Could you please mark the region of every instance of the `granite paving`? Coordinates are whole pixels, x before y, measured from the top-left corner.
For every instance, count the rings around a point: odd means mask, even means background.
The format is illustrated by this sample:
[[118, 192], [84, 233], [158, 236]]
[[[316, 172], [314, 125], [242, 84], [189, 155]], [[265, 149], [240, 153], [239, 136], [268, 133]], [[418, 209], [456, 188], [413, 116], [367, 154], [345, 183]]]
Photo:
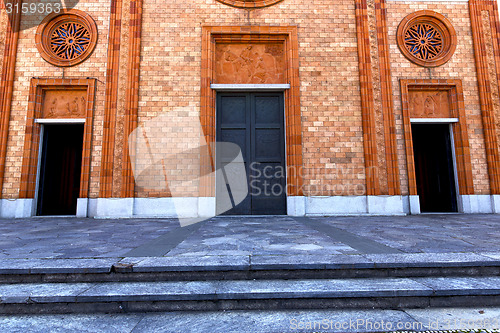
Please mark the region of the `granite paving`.
[[[194, 265], [197, 258], [205, 258], [209, 262], [219, 262], [243, 266], [252, 265], [263, 267], [267, 264], [278, 264], [284, 257], [288, 262], [308, 258], [311, 264], [317, 263], [319, 268], [332, 258], [344, 263], [377, 261], [389, 265], [402, 259], [417, 263], [431, 260], [444, 263], [465, 260], [471, 262], [496, 261], [500, 260], [500, 215], [472, 215], [445, 214], [435, 215], [385, 217], [319, 217], [297, 218], [284, 216], [256, 217], [218, 217], [199, 223], [196, 227], [182, 228], [176, 219], [108, 219], [52, 218], [0, 219], [0, 268], [8, 265], [1, 259], [46, 259], [97, 258], [103, 260], [96, 265], [45, 261], [36, 263], [32, 268], [50, 268], [55, 272], [61, 267], [104, 269], [111, 261], [127, 257], [158, 257], [185, 258], [185, 262]], [[18, 261], [13, 267], [23, 265]]]
[[247, 332], [264, 333], [281, 332], [386, 332], [395, 330], [399, 327], [399, 331], [418, 331], [437, 332], [437, 330], [454, 330], [453, 333], [470, 332], [473, 328], [475, 332], [499, 332], [498, 323], [500, 316], [500, 308], [432, 308], [430, 309], [374, 310], [349, 310], [245, 311], [203, 312], [176, 312], [141, 314], [34, 315], [0, 316], [0, 331], [5, 332], [29, 332], [33, 333], [44, 332], [121, 332], [125, 333], [150, 332], [190, 332], [194, 333], [219, 332]]
[[347, 217], [325, 218], [314, 218], [326, 224], [345, 230], [351, 233], [408, 253], [421, 252], [429, 253], [450, 252], [499, 252], [500, 246], [500, 216], [489, 214], [468, 215], [464, 214], [430, 214], [428, 215], [421, 215], [398, 217]]
[[63, 218], [43, 217], [45, 218], [11, 219], [0, 219], [0, 259], [7, 258], [80, 258], [119, 257], [145, 243], [153, 240], [179, 227], [179, 223], [174, 219], [118, 219], [114, 220], [108, 219], [99, 220], [95, 219]]
[[234, 300], [238, 301], [251, 300], [273, 301], [279, 299], [315, 299], [322, 300], [334, 298], [342, 298], [413, 297], [489, 295], [494, 296], [500, 295], [500, 277], [461, 277], [369, 278], [345, 279], [318, 279], [232, 280], [210, 281], [167, 281], [145, 282], [106, 282], [84, 283], [54, 283], [4, 284], [0, 285], [0, 304], [40, 302], [47, 303], [140, 302], [173, 301]]
[[319, 254], [323, 255], [342, 254], [356, 254], [360, 252], [341, 242], [333, 240], [329, 237], [289, 217], [233, 217], [229, 218], [221, 217], [212, 220], [205, 224], [195, 233], [186, 238], [186, 240], [170, 251], [168, 255], [198, 256], [207, 255], [251, 255], [278, 254], [290, 256], [302, 254]]

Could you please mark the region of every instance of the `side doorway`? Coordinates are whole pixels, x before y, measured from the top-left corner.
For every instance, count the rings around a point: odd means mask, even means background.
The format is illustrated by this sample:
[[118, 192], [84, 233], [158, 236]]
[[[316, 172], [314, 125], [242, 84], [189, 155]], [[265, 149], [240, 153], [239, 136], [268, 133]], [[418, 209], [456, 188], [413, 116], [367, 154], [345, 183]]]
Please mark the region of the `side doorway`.
[[455, 169], [453, 157], [451, 132], [449, 124], [411, 124], [414, 154], [417, 190], [420, 200], [420, 208], [422, 213], [431, 212], [457, 212], [457, 191], [455, 179]]
[[[224, 214], [226, 215], [285, 215], [287, 211], [286, 202], [286, 171], [285, 148], [284, 107], [284, 97], [282, 92], [250, 93], [217, 93], [217, 141], [235, 143], [241, 148], [246, 170], [249, 193], [243, 201]], [[217, 168], [223, 165], [222, 153], [216, 152]], [[219, 186], [215, 191], [230, 191], [230, 187], [226, 184], [227, 188], [223, 189]], [[226, 183], [216, 180], [217, 184]]]
[[80, 183], [82, 164], [82, 154], [84, 130], [84, 124], [44, 124], [43, 129], [39, 181], [37, 204], [37, 216], [56, 215], [76, 215], [77, 206], [77, 202], [80, 192]]

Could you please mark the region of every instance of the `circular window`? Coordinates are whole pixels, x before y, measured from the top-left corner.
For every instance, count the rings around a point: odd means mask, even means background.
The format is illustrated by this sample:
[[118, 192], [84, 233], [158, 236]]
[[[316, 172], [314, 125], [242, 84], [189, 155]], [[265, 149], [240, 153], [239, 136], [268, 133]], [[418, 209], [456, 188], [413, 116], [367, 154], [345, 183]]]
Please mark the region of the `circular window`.
[[235, 7], [242, 8], [260, 8], [270, 6], [282, 1], [283, 0], [216, 0], [224, 4]]
[[58, 66], [65, 67], [77, 65], [87, 59], [92, 53], [96, 45], [98, 37], [97, 31], [97, 27], [93, 19], [87, 14], [81, 11], [72, 9], [63, 12], [52, 14], [44, 19], [38, 28], [36, 35], [36, 45], [42, 57], [51, 64]]
[[411, 61], [421, 66], [430, 67], [436, 67], [444, 64], [451, 58], [456, 48], [457, 41], [456, 37], [456, 33], [450, 22], [441, 14], [431, 11], [424, 10], [413, 13], [408, 16], [400, 23], [397, 33], [397, 39], [398, 45], [403, 55]]

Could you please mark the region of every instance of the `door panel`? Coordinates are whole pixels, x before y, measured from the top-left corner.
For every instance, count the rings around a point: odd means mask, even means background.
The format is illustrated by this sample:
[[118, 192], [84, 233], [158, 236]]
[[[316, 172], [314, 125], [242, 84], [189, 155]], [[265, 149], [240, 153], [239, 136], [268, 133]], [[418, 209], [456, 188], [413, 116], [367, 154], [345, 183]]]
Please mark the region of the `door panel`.
[[239, 96], [228, 96], [221, 98], [220, 103], [220, 121], [222, 128], [232, 128], [236, 127], [246, 129], [247, 118], [246, 120], [247, 99], [245, 95]]
[[268, 125], [280, 127], [282, 122], [281, 116], [283, 112], [282, 107], [282, 95], [278, 96], [261, 96], [254, 96], [255, 106], [255, 122], [256, 126], [264, 126]]
[[[286, 182], [285, 159], [284, 124], [284, 106], [282, 93], [219, 93], [217, 97], [217, 142], [229, 142], [238, 144], [242, 151], [248, 178], [249, 194], [243, 202], [225, 213], [229, 215], [275, 215], [286, 214]], [[227, 162], [223, 157], [224, 152], [217, 152], [218, 169]], [[217, 182], [218, 186], [217, 197], [226, 197], [218, 190], [226, 190], [220, 178]]]
[[254, 141], [255, 149], [255, 161], [261, 162], [268, 161], [274, 162], [272, 161], [280, 162], [281, 158], [282, 151], [281, 146], [281, 133], [280, 129], [256, 129], [254, 133], [255, 133]]
[[77, 198], [79, 197], [83, 140], [83, 133], [84, 129], [83, 125], [44, 125], [44, 131], [42, 153], [37, 211], [37, 215], [76, 215]]
[[455, 183], [453, 159], [450, 130], [449, 124], [433, 124], [429, 125], [417, 124], [413, 124], [412, 129], [417, 189], [420, 199], [421, 212], [457, 212], [456, 188]]

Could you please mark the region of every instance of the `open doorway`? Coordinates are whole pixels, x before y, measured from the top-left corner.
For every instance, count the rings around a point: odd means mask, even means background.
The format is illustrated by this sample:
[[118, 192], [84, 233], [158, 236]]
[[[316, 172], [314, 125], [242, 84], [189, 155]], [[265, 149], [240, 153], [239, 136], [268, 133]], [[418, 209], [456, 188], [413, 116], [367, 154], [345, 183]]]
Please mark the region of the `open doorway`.
[[412, 124], [412, 134], [416, 177], [417, 191], [420, 201], [420, 206], [421, 212], [457, 212], [457, 195], [451, 138], [451, 130], [449, 124]]
[[37, 215], [76, 215], [77, 201], [80, 191], [80, 182], [82, 162], [82, 154], [84, 127], [83, 124], [47, 124], [43, 126], [42, 150], [42, 154], [40, 166], [40, 175], [37, 206]]

